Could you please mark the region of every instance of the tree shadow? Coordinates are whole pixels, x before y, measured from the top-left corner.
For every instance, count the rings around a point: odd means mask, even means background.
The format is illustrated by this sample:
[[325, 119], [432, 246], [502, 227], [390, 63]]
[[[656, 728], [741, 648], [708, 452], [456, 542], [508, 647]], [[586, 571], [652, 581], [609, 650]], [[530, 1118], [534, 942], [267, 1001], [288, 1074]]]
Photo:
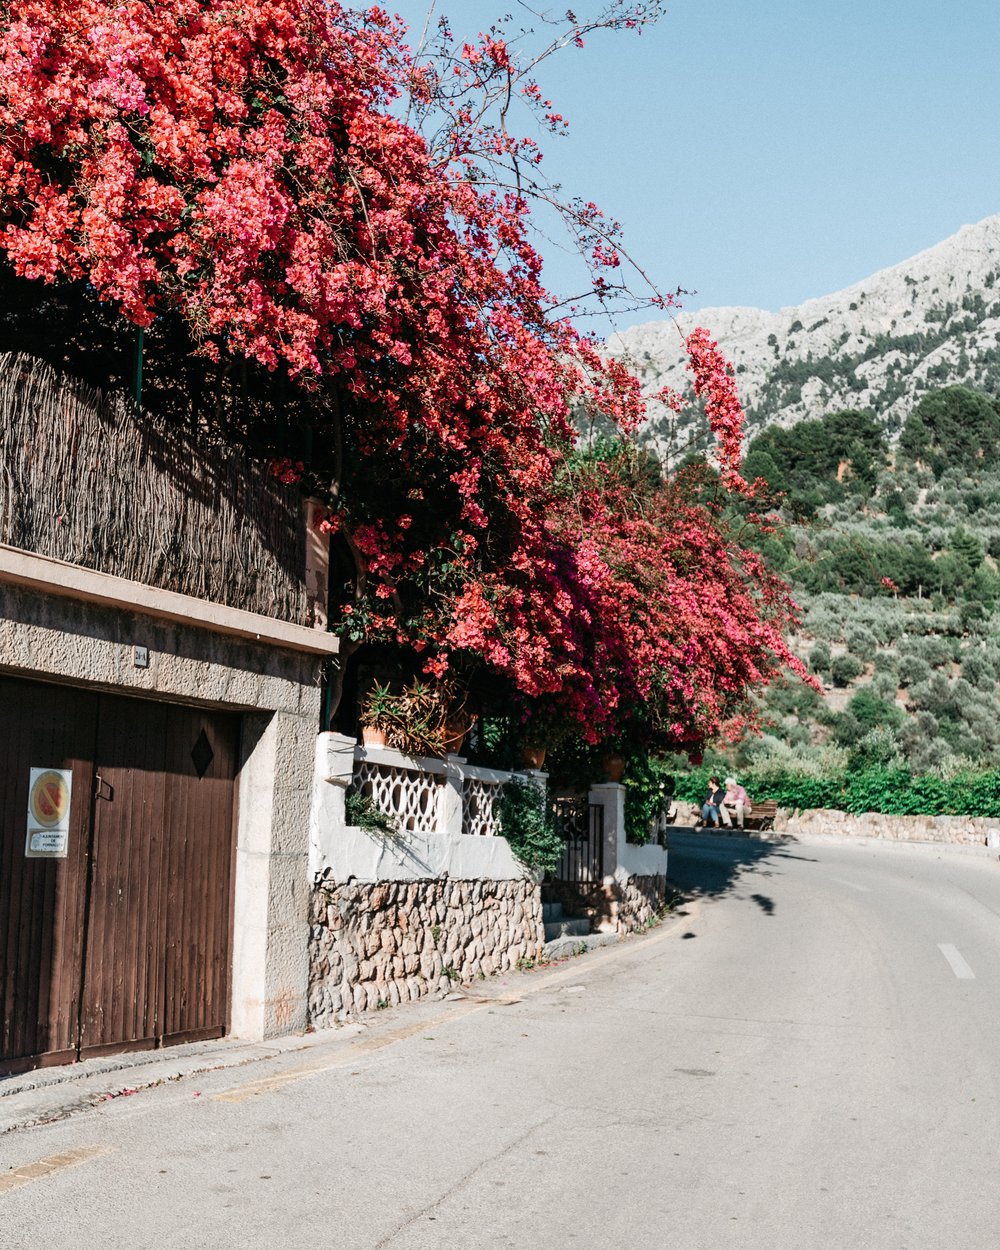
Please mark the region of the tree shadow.
[[[714, 836], [698, 833], [686, 828], [671, 830], [669, 837], [669, 883], [684, 897], [716, 898], [735, 893], [745, 877], [752, 873], [766, 879], [780, 874], [782, 861], [793, 860], [816, 862], [813, 858], [795, 852], [795, 844], [778, 841], [759, 841], [740, 837]], [[774, 899], [761, 891], [745, 896], [757, 905], [767, 917], [775, 913]]]

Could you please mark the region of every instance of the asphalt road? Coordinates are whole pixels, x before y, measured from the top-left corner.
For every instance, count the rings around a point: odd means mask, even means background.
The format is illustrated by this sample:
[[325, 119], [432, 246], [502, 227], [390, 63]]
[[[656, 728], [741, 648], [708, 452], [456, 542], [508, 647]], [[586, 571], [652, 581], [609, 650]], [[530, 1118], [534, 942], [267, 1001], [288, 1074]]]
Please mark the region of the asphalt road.
[[[808, 843], [778, 849], [739, 841], [675, 839], [671, 875], [700, 896], [660, 930], [560, 966], [488, 984], [481, 999], [379, 1012], [361, 1036], [333, 1035], [307, 1051], [158, 1087], [56, 1123], [0, 1136], [0, 1246], [5, 1250], [229, 1249], [424, 1250], [538, 1246], [547, 1250], [787, 1248], [877, 1250], [997, 1250], [1000, 1233], [1000, 862], [955, 853]], [[11, 1183], [12, 1170], [43, 1161], [36, 1178]]]

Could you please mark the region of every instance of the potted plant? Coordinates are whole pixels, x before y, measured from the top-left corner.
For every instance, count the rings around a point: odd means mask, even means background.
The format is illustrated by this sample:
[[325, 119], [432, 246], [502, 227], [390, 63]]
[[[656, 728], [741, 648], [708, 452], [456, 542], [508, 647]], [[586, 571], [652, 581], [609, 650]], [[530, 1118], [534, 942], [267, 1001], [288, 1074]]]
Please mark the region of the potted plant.
[[[398, 690], [393, 690], [391, 684], [374, 683], [362, 703], [361, 714], [363, 740], [366, 745], [385, 745], [410, 755], [430, 757], [441, 756], [460, 747], [471, 722], [463, 702], [454, 687], [446, 683], [436, 684], [415, 680]], [[381, 736], [381, 741], [370, 741], [376, 734]]]
[[522, 767], [533, 770], [540, 770], [544, 764], [548, 746], [537, 743], [523, 743], [519, 749], [519, 761]]
[[522, 767], [538, 770], [543, 767], [547, 751], [556, 748], [568, 738], [570, 732], [565, 718], [562, 714], [548, 710], [532, 710], [523, 715], [519, 750]]
[[390, 685], [375, 682], [366, 695], [361, 705], [360, 716], [362, 727], [362, 740], [365, 746], [382, 747], [387, 746], [389, 730], [394, 723], [395, 708], [399, 697], [392, 692]]
[[626, 758], [621, 752], [609, 746], [602, 755], [601, 763], [605, 776], [605, 780], [610, 783], [621, 783], [626, 768]]
[[445, 727], [445, 705], [440, 690], [428, 683], [415, 680], [402, 689], [395, 711], [395, 724], [390, 733], [390, 745], [411, 755], [426, 756], [440, 756], [446, 754]]

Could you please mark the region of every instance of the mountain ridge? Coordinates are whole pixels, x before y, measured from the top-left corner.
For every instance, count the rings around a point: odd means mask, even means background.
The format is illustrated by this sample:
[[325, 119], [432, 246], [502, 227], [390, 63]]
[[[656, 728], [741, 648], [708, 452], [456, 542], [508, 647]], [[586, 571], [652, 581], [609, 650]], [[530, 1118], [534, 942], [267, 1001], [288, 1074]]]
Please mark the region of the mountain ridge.
[[[961, 383], [1000, 396], [1000, 213], [961, 228], [946, 240], [833, 293], [771, 311], [745, 306], [718, 307], [679, 313], [675, 319], [648, 322], [616, 334], [607, 342], [610, 355], [627, 360], [639, 373], [647, 398], [666, 386], [690, 396], [691, 384], [681, 337], [696, 326], [706, 327], [733, 364], [745, 409], [749, 436], [772, 424], [785, 425], [845, 408], [871, 408], [891, 436], [897, 434], [906, 416], [925, 390]], [[663, 405], [650, 398], [650, 417], [642, 431], [643, 440], [669, 452], [706, 446], [710, 440], [698, 413], [679, 419]]]

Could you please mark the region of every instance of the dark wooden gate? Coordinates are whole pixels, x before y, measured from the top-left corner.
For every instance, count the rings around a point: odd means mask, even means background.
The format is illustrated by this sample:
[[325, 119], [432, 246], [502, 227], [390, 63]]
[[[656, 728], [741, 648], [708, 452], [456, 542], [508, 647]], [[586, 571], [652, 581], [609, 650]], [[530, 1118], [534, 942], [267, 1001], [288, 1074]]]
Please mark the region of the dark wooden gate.
[[553, 799], [552, 814], [555, 827], [565, 841], [565, 848], [558, 867], [550, 874], [553, 881], [599, 884], [603, 880], [604, 850], [604, 806], [591, 804], [585, 799]]
[[[97, 702], [93, 696], [71, 688], [0, 679], [0, 978], [0, 1008], [0, 1071], [31, 1066], [29, 1057], [38, 1056], [53, 1064], [75, 1058], [79, 1027], [80, 971], [83, 945], [89, 827], [93, 773], [92, 752], [96, 729]], [[30, 768], [39, 766], [71, 769], [73, 795], [67, 859], [26, 859], [25, 848]], [[23, 1060], [20, 1065], [3, 1065], [6, 1059]]]
[[[238, 743], [238, 717], [191, 708], [0, 678], [0, 970], [4, 976], [0, 1071], [224, 1034], [228, 1026], [234, 798]], [[73, 767], [73, 787], [69, 855], [63, 860], [25, 859], [24, 842], [29, 768]]]

